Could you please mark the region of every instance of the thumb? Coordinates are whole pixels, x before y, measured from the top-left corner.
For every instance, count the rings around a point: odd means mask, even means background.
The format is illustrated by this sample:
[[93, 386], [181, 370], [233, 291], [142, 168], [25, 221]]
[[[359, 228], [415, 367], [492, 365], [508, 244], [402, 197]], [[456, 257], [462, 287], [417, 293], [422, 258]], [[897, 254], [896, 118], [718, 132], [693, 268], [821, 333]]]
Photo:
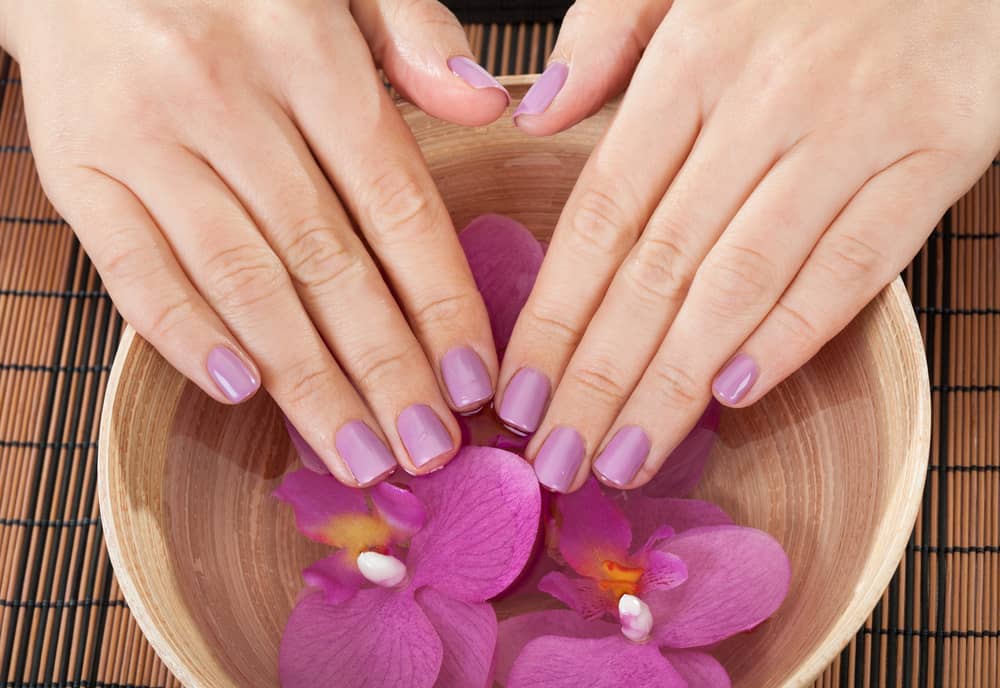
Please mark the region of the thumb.
[[454, 15], [437, 0], [351, 0], [351, 13], [365, 37], [376, 61], [399, 93], [432, 116], [459, 124], [473, 126], [486, 124], [500, 116], [511, 100], [506, 89], [473, 58], [464, 30]]
[[548, 135], [568, 128], [597, 110], [626, 87], [643, 51], [671, 5], [673, 0], [632, 0], [625, 4], [618, 0], [578, 0], [568, 11], [548, 65], [542, 75], [523, 97], [513, 115], [515, 124], [524, 132], [533, 135]]

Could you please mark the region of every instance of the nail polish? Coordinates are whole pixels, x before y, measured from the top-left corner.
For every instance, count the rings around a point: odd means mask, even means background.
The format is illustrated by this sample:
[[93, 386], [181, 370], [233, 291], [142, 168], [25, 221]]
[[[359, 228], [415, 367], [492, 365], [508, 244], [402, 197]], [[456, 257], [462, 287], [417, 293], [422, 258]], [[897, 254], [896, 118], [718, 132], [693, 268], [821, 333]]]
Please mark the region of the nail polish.
[[651, 442], [646, 432], [637, 426], [625, 426], [620, 428], [611, 441], [600, 454], [594, 464], [594, 470], [609, 482], [620, 487], [627, 485], [633, 480], [648, 456], [651, 446]]
[[396, 461], [388, 448], [372, 430], [361, 420], [353, 420], [343, 425], [335, 435], [335, 447], [360, 485], [367, 485], [392, 472], [396, 467]]
[[546, 110], [562, 88], [567, 80], [569, 68], [564, 62], [553, 62], [548, 65], [543, 73], [525, 94], [513, 114], [515, 121], [519, 115], [537, 115], [542, 113]]
[[497, 79], [478, 63], [466, 56], [455, 56], [446, 61], [450, 70], [469, 85], [476, 89], [492, 88], [502, 92], [509, 104], [510, 98], [507, 90]]
[[233, 403], [242, 402], [254, 394], [260, 386], [260, 381], [243, 360], [227, 347], [223, 346], [216, 346], [208, 355], [206, 363], [207, 371], [223, 394]]
[[752, 358], [746, 354], [740, 353], [732, 359], [717, 376], [713, 383], [713, 390], [717, 398], [725, 404], [736, 404], [745, 397], [759, 376], [759, 368]]
[[504, 394], [498, 414], [503, 423], [514, 430], [527, 434], [532, 433], [537, 429], [548, 401], [550, 390], [550, 382], [546, 376], [534, 368], [526, 367], [518, 371], [511, 380]]
[[318, 474], [328, 474], [329, 472], [324, 462], [315, 451], [302, 436], [292, 423], [285, 416], [284, 421], [286, 430], [292, 442], [294, 448], [304, 467]]
[[488, 371], [479, 356], [469, 347], [460, 347], [449, 350], [441, 359], [441, 372], [454, 408], [462, 412], [475, 411], [485, 405], [493, 395], [492, 383]]
[[585, 450], [583, 439], [575, 429], [565, 426], [561, 426], [554, 429], [548, 436], [537, 454], [533, 466], [539, 483], [550, 490], [563, 493], [567, 491], [573, 482], [584, 458]]
[[419, 468], [436, 458], [451, 451], [455, 446], [447, 429], [434, 411], [426, 405], [414, 404], [403, 410], [397, 420], [397, 429], [401, 439], [414, 465]]

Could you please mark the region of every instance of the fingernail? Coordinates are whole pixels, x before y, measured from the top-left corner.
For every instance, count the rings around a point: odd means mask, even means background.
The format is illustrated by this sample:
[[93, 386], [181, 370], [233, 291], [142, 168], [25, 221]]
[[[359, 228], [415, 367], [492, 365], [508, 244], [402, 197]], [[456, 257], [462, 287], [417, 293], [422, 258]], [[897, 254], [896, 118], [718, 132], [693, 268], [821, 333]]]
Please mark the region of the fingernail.
[[554, 492], [566, 492], [572, 483], [584, 458], [585, 449], [583, 439], [575, 429], [560, 425], [549, 434], [538, 453], [534, 462], [534, 469], [539, 483]]
[[752, 358], [746, 354], [740, 353], [732, 359], [718, 375], [713, 382], [713, 390], [717, 398], [724, 403], [731, 404], [737, 403], [745, 397], [759, 376], [759, 368]]
[[594, 463], [594, 469], [609, 482], [620, 487], [627, 485], [632, 481], [647, 458], [651, 447], [651, 442], [647, 434], [640, 428], [636, 426], [624, 426], [619, 430]]
[[225, 346], [217, 346], [208, 355], [206, 365], [208, 373], [225, 396], [234, 403], [242, 402], [254, 394], [260, 386], [260, 381], [246, 364], [235, 353]]
[[451, 451], [454, 447], [452, 439], [446, 428], [435, 412], [426, 405], [415, 404], [404, 409], [397, 419], [397, 428], [401, 439], [414, 465], [419, 468], [436, 458]]
[[496, 89], [503, 93], [509, 103], [511, 99], [506, 88], [501, 85], [497, 79], [478, 63], [468, 57], [456, 56], [448, 59], [447, 64], [453, 73], [475, 89], [491, 88]]
[[568, 65], [561, 62], [553, 62], [548, 65], [543, 73], [525, 94], [513, 114], [514, 119], [521, 115], [535, 115], [543, 113], [548, 107], [565, 84], [568, 76]]
[[517, 372], [510, 382], [504, 394], [498, 415], [507, 426], [524, 433], [533, 433], [538, 427], [550, 393], [550, 383], [547, 377], [534, 368], [526, 367]]
[[342, 426], [335, 435], [335, 447], [360, 485], [364, 486], [392, 472], [397, 464], [390, 450], [366, 424], [359, 420], [353, 420]]
[[482, 407], [493, 395], [492, 385], [488, 371], [479, 356], [468, 347], [450, 349], [441, 359], [441, 371], [451, 400], [455, 408], [460, 411], [472, 411]]
[[324, 462], [315, 451], [301, 435], [297, 429], [286, 417], [284, 420], [286, 430], [299, 457], [304, 467], [318, 474], [328, 474], [329, 472]]

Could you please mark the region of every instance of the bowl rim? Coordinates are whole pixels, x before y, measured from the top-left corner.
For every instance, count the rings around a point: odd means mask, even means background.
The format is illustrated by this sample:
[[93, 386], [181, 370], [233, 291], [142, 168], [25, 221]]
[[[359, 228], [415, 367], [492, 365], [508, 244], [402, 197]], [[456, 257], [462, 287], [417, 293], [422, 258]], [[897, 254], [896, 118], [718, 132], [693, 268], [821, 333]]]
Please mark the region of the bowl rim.
[[[850, 642], [883, 595], [902, 558], [921, 505], [929, 458], [932, 424], [930, 384], [924, 345], [917, 320], [901, 278], [897, 277], [876, 298], [888, 298], [890, 309], [898, 309], [906, 325], [899, 344], [904, 356], [912, 357], [917, 378], [913, 383], [919, 393], [914, 401], [913, 416], [916, 433], [908, 447], [906, 465], [912, 465], [908, 483], [900, 484], [897, 490], [911, 496], [903, 505], [901, 524], [907, 528], [896, 527], [885, 547], [881, 563], [863, 590], [846, 599], [847, 608], [827, 633], [801, 662], [785, 684], [797, 688], [808, 685], [815, 680]], [[157, 628], [140, 592], [136, 579], [126, 565], [119, 535], [124, 532], [118, 523], [114, 506], [117, 502], [108, 485], [111, 427], [121, 375], [139, 336], [129, 324], [122, 335], [106, 385], [98, 437], [98, 495], [102, 527], [107, 550], [119, 587], [133, 617], [154, 651], [173, 675], [185, 686], [199, 685], [198, 680], [190, 674], [171, 641]], [[506, 87], [528, 86], [538, 78], [537, 74], [499, 77], [499, 81]]]

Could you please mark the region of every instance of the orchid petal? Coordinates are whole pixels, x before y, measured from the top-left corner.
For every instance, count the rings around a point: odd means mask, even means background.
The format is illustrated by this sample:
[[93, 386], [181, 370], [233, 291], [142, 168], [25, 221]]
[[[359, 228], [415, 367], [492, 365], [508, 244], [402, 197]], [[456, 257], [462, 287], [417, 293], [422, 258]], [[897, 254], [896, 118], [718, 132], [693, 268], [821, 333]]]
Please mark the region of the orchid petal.
[[640, 554], [644, 553], [658, 546], [662, 541], [667, 540], [674, 536], [676, 533], [675, 529], [669, 525], [664, 525], [659, 527], [647, 538], [646, 542], [640, 550]]
[[376, 511], [381, 518], [387, 523], [397, 537], [402, 540], [410, 538], [423, 527], [426, 520], [426, 511], [418, 498], [408, 488], [384, 481], [371, 488], [369, 493]]
[[494, 214], [486, 214], [475, 219], [458, 235], [475, 280], [488, 312], [497, 350], [502, 352], [506, 347], [519, 314], [524, 305], [533, 286], [544, 256], [542, 249], [535, 237], [522, 225], [513, 219]]
[[648, 540], [665, 526], [670, 526], [677, 534], [693, 528], [734, 524], [732, 520], [719, 506], [704, 501], [688, 499], [660, 498], [651, 498], [633, 491], [616, 498], [616, 502], [631, 524], [634, 541], [649, 544]]
[[424, 505], [428, 515], [427, 524], [412, 539], [408, 563], [415, 586], [429, 585], [455, 598], [470, 602], [484, 601], [503, 591], [516, 579], [528, 561], [537, 536], [540, 513], [540, 490], [533, 471], [520, 457], [505, 451], [484, 447], [464, 447], [443, 470], [411, 481], [411, 489]]
[[593, 578], [601, 578], [604, 561], [625, 562], [628, 557], [628, 550], [632, 540], [632, 529], [627, 519], [611, 498], [604, 494], [595, 479], [591, 477], [580, 490], [573, 493], [558, 495], [555, 500], [559, 552], [568, 564], [579, 574]]
[[303, 578], [307, 586], [321, 590], [324, 594], [326, 602], [330, 604], [338, 604], [353, 596], [365, 581], [349, 552], [341, 550], [313, 564], [302, 571]]
[[600, 618], [610, 611], [608, 596], [602, 594], [594, 580], [587, 578], [571, 578], [558, 571], [554, 571], [544, 576], [538, 584], [538, 589], [550, 595], [565, 604], [586, 619], [591, 620]]
[[442, 642], [443, 658], [435, 688], [484, 688], [491, 683], [490, 676], [498, 629], [495, 612], [489, 603], [468, 603], [452, 599], [432, 588], [421, 588], [416, 594], [417, 601], [435, 628]]
[[688, 688], [731, 688], [731, 680], [725, 668], [713, 657], [707, 653], [689, 650], [670, 650], [663, 653], [678, 672], [687, 682]]
[[691, 431], [669, 456], [655, 476], [639, 490], [648, 497], [686, 497], [693, 491], [701, 479], [704, 469], [718, 436], [717, 432], [721, 413], [721, 405], [713, 399], [709, 404], [702, 416]]
[[687, 688], [685, 681], [653, 643], [639, 644], [630, 642], [619, 634], [608, 638], [574, 638], [555, 636], [543, 636], [528, 643], [514, 663], [508, 678], [507, 688], [610, 688], [625, 686], [641, 686], [645, 688]]
[[645, 555], [644, 571], [640, 581], [640, 588], [645, 594], [651, 591], [668, 590], [685, 583], [689, 576], [687, 567], [682, 559], [675, 555], [667, 552], [652, 550]]
[[292, 506], [294, 510], [298, 529], [309, 538], [333, 546], [351, 548], [355, 540], [380, 540], [371, 546], [386, 544], [380, 541], [389, 537], [388, 529], [369, 522], [375, 520], [369, 515], [364, 492], [344, 485], [330, 475], [321, 475], [306, 469], [300, 469], [285, 475], [281, 485], [274, 491], [274, 496]]
[[442, 643], [434, 627], [409, 592], [379, 588], [360, 590], [354, 597], [339, 605], [327, 605], [321, 593], [314, 593], [302, 599], [294, 609], [287, 623], [279, 651], [279, 673], [282, 688], [313, 688], [317, 686], [336, 686], [340, 688], [364, 688], [372, 686], [373, 672], [377, 671], [379, 684], [399, 688], [432, 688], [441, 666], [443, 654]]
[[573, 638], [594, 638], [613, 637], [619, 633], [619, 626], [603, 621], [586, 621], [573, 611], [567, 610], [548, 610], [522, 614], [503, 621], [499, 625], [499, 631], [496, 656], [496, 681], [501, 685], [506, 685], [511, 668], [524, 647], [534, 639], [544, 636], [561, 636]]
[[285, 417], [283, 420], [288, 434], [297, 453], [304, 467], [314, 472], [322, 475], [329, 474], [329, 470], [325, 464], [315, 451], [302, 436], [292, 423]]
[[673, 648], [689, 648], [709, 645], [756, 626], [775, 612], [787, 594], [790, 578], [790, 563], [780, 543], [766, 533], [754, 529], [735, 526], [717, 526], [688, 530], [665, 542], [661, 549], [682, 559], [688, 568], [688, 578], [684, 585], [668, 590], [650, 592], [643, 597], [653, 611], [656, 622], [654, 637], [661, 646]]

